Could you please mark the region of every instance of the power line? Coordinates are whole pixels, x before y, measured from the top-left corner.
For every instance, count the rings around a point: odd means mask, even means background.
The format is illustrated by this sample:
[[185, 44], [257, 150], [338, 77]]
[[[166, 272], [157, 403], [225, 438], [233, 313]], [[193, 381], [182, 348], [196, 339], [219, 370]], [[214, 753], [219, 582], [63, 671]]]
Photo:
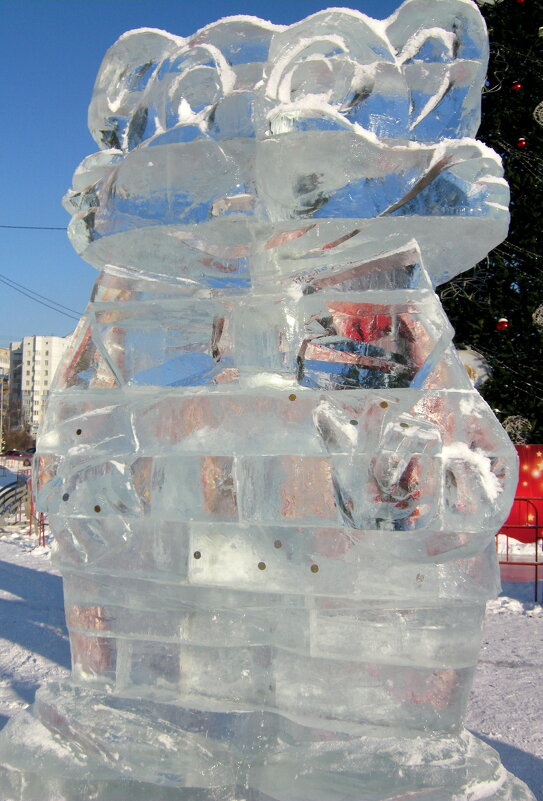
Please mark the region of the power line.
[[78, 316], [81, 316], [80, 312], [64, 305], [39, 293], [25, 286], [2, 274], [0, 274], [0, 281], [2, 278], [4, 283], [8, 283], [8, 285], [13, 285], [12, 288], [18, 287], [33, 295], [42, 300], [47, 301], [61, 308]]
[[4, 283], [9, 287], [32, 300], [58, 313], [75, 320], [79, 320], [80, 315], [76, 311], [76, 316], [68, 313], [50, 304], [38, 299], [37, 297], [33, 297], [29, 292], [23, 290], [12, 284], [9, 280], [5, 280], [4, 278], [0, 277], [0, 282]]
[[7, 229], [17, 229], [40, 230], [59, 230], [66, 231], [66, 227], [41, 226], [14, 225], [0, 224], [0, 228]]

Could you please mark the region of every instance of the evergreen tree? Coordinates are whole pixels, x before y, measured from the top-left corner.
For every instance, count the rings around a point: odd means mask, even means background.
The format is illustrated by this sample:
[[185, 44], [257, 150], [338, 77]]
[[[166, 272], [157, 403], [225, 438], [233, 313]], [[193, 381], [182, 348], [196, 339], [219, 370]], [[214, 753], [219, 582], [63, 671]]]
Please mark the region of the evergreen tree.
[[[490, 43], [490, 63], [482, 100], [482, 121], [478, 137], [502, 156], [506, 178], [511, 188], [511, 223], [507, 239], [471, 270], [444, 285], [440, 292], [444, 307], [455, 329], [457, 347], [470, 346], [484, 356], [492, 370], [491, 378], [482, 386], [481, 392], [515, 442], [543, 443], [543, 254], [541, 250], [543, 161], [543, 41], [539, 28], [543, 23], [543, 0], [498, 0], [479, 4], [488, 27]], [[517, 416], [528, 422], [518, 424]], [[500, 318], [507, 319], [497, 329]]]

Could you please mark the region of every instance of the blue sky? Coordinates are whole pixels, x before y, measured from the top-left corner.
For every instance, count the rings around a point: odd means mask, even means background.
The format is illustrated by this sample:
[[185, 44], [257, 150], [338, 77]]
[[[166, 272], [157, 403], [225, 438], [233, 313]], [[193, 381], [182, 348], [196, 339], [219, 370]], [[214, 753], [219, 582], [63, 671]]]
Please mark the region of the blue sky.
[[[87, 130], [87, 109], [96, 73], [106, 49], [126, 30], [141, 27], [156, 27], [184, 36], [221, 17], [234, 14], [252, 14], [276, 23], [289, 24], [329, 5], [343, 5], [335, 0], [141, 0], [0, 0], [0, 40], [3, 59], [1, 149], [0, 225], [16, 225], [66, 227], [69, 218], [59, 201], [70, 184], [73, 171], [83, 158], [97, 149]], [[0, 275], [77, 312], [83, 312], [97, 272], [73, 252], [64, 230], [27, 230], [0, 228]], [[76, 320], [45, 307], [0, 282], [0, 347], [29, 334], [65, 335], [75, 328]], [[377, 18], [385, 18], [400, 4], [398, 0], [356, 0], [344, 4]]]

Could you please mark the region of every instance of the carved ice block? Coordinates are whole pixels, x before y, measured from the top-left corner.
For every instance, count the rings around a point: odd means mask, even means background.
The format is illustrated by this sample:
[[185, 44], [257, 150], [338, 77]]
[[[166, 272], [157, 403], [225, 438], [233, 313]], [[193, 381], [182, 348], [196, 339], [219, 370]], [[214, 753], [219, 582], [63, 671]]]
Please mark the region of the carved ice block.
[[511, 504], [516, 484], [516, 455], [506, 435], [470, 382], [451, 345], [453, 333], [433, 288], [483, 257], [506, 234], [508, 191], [497, 154], [475, 140], [487, 54], [486, 31], [477, 7], [467, 0], [407, 0], [392, 17], [378, 22], [349, 9], [327, 9], [287, 28], [244, 16], [222, 19], [186, 39], [150, 28], [129, 32], [110, 48], [98, 73], [88, 123], [101, 150], [81, 163], [66, 199], [73, 247], [101, 273], [54, 386], [38, 444], [37, 506], [49, 516], [64, 584], [73, 663], [72, 681], [42, 688], [31, 711], [12, 719], [0, 742], [2, 798], [8, 801], [150, 799], [157, 801], [382, 801], [394, 799], [530, 801], [530, 790], [503, 769], [495, 752], [461, 728], [478, 652], [485, 602], [499, 591], [494, 537]]

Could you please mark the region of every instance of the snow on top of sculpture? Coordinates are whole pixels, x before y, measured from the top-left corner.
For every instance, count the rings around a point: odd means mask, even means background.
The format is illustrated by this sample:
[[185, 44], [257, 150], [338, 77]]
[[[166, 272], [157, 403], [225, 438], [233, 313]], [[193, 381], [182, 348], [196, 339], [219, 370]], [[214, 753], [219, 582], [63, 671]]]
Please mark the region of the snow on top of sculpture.
[[[508, 193], [497, 154], [473, 139], [480, 121], [480, 92], [486, 69], [488, 44], [483, 20], [471, 0], [407, 0], [396, 13], [381, 22], [349, 9], [326, 9], [290, 26], [277, 26], [254, 17], [239, 16], [218, 20], [187, 39], [150, 28], [126, 32], [107, 52], [97, 79], [89, 112], [89, 128], [102, 150], [82, 161], [65, 201], [74, 218], [69, 231], [78, 253], [98, 267], [114, 262], [117, 268], [213, 285], [219, 269], [190, 259], [196, 249], [210, 255], [227, 241], [234, 253], [267, 254], [252, 269], [252, 285], [271, 284], [305, 270], [315, 249], [334, 248], [334, 255], [365, 250], [369, 258], [385, 240], [392, 251], [416, 237], [434, 284], [470, 267], [506, 235]], [[297, 238], [296, 265], [282, 259], [281, 243]], [[244, 279], [231, 264], [230, 289], [243, 291]]]

